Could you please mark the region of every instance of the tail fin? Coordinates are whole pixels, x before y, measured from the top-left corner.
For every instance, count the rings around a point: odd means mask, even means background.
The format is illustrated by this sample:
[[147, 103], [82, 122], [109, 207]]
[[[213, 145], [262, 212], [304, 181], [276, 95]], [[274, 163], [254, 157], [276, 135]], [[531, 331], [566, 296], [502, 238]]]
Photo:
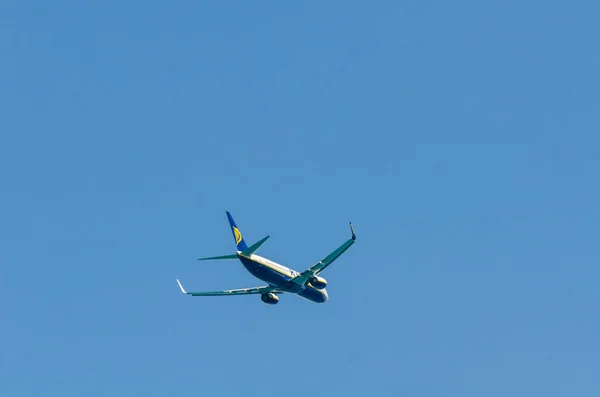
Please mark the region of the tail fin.
[[227, 210], [226, 212], [229, 223], [231, 227], [238, 251], [243, 251], [247, 250], [248, 247], [245, 242], [243, 238], [241, 233], [237, 227], [231, 215]]

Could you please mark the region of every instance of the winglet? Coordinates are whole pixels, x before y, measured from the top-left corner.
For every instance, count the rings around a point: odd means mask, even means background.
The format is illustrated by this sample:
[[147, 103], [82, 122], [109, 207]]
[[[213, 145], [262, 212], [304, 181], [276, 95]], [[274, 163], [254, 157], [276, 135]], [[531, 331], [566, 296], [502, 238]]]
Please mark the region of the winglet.
[[352, 240], [356, 240], [356, 236], [355, 233], [354, 228], [351, 222], [350, 223], [350, 227], [352, 234]]
[[177, 282], [181, 290], [184, 294], [188, 294], [187, 293], [178, 279], [177, 278]]

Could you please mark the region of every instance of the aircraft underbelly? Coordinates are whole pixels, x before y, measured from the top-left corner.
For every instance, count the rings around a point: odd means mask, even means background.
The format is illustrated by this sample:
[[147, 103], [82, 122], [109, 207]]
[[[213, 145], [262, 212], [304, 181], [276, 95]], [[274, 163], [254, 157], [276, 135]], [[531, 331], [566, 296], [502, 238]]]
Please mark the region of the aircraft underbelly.
[[277, 272], [267, 268], [264, 268], [259, 271], [259, 278], [264, 281], [272, 285], [280, 286], [284, 286], [286, 282], [286, 277]]
[[271, 285], [281, 286], [283, 287], [290, 278], [270, 268], [260, 264], [253, 261], [242, 258], [242, 262], [244, 266], [252, 275], [261, 280]]
[[[277, 286], [285, 289], [286, 286], [291, 278], [271, 268], [251, 260], [244, 258], [240, 258], [245, 268], [255, 277], [271, 285]], [[309, 286], [303, 286], [298, 290], [293, 292], [310, 301], [318, 303], [322, 303], [328, 300], [328, 296], [325, 290], [318, 290]]]

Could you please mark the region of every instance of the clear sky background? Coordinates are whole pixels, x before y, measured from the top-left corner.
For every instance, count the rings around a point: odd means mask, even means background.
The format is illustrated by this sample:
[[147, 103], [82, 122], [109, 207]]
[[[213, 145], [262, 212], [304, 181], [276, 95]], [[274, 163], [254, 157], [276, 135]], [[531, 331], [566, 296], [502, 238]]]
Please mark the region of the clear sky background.
[[[0, 9], [0, 395], [8, 397], [51, 396], [328, 396], [600, 396], [600, 316], [598, 287], [600, 255], [600, 118], [600, 7], [596, 1], [303, 1], [170, 1], [41, 1], [3, 0]], [[330, 300], [321, 306], [290, 295], [271, 308], [257, 297], [193, 298], [181, 294], [174, 279], [179, 278], [190, 291], [262, 286], [237, 261], [197, 262], [198, 257], [233, 253], [234, 245], [224, 211], [230, 210], [249, 244], [272, 234], [259, 253], [302, 272], [350, 237], [347, 221], [355, 224], [358, 242], [322, 274], [328, 279]]]

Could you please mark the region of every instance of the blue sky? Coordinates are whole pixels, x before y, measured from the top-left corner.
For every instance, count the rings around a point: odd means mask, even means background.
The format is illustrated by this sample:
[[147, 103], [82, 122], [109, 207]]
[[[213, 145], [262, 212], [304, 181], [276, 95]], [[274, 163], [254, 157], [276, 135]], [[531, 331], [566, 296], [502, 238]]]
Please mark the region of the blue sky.
[[[0, 319], [0, 392], [3, 396], [210, 395], [362, 396], [367, 392], [387, 396], [591, 396], [600, 394], [600, 325], [598, 304], [600, 195], [598, 175], [600, 64], [597, 2], [535, 1], [228, 2], [4, 1], [0, 5]], [[325, 272], [330, 300], [322, 306], [288, 295], [272, 308], [256, 297], [192, 298], [180, 294], [175, 278], [193, 291], [261, 286], [238, 262], [196, 262], [199, 256], [232, 254], [234, 247], [224, 212], [230, 210], [249, 243], [272, 234], [259, 253], [302, 272], [349, 237], [347, 221], [355, 223], [358, 242]]]

